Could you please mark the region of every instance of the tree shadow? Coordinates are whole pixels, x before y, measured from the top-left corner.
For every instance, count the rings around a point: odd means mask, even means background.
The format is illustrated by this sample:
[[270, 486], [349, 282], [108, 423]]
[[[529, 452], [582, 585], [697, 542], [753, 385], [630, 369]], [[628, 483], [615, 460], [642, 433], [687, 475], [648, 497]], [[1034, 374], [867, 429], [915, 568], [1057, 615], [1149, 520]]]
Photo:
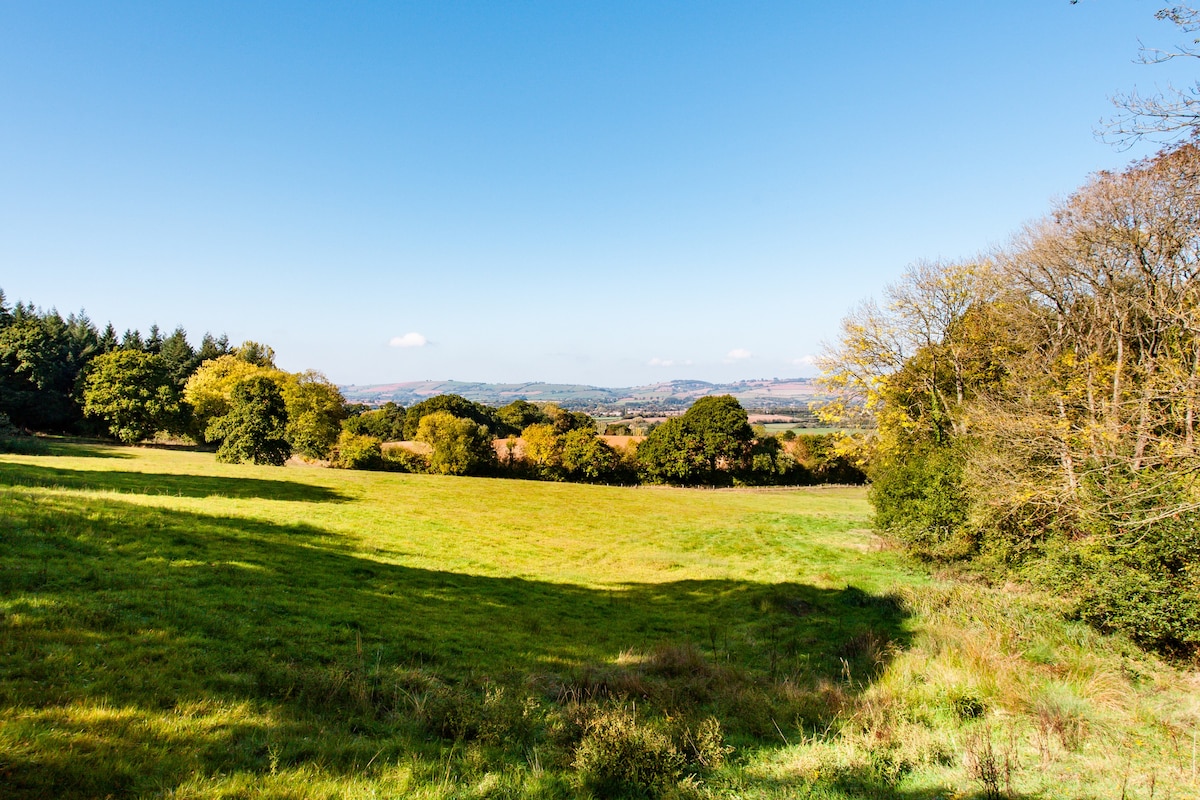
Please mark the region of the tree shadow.
[[[290, 481], [146, 472], [102, 470], [80, 470], [19, 463], [0, 463], [0, 486], [30, 486], [76, 490], [109, 491], [128, 494], [161, 495], [188, 497], [219, 497], [311, 502], [337, 502], [346, 499], [338, 492], [328, 488]], [[79, 448], [72, 445], [69, 454], [79, 454]]]
[[[766, 584], [736, 580], [693, 580], [603, 588], [438, 571], [387, 563], [356, 552], [345, 539], [308, 525], [289, 526], [139, 506], [109, 497], [25, 496], [14, 493], [0, 520], [6, 531], [0, 563], [0, 705], [18, 737], [39, 744], [0, 753], [0, 774], [12, 797], [122, 795], [161, 790], [191, 775], [273, 770], [270, 742], [283, 743], [285, 761], [353, 772], [375, 751], [399, 756], [448, 734], [447, 721], [435, 719], [437, 703], [477, 702], [489, 685], [521, 688], [550, 703], [635, 701], [647, 713], [716, 715], [737, 744], [767, 747], [784, 730], [797, 736], [828, 721], [821, 695], [796, 688], [828, 683], [847, 695], [865, 690], [893, 652], [909, 643], [905, 612], [898, 600], [849, 587], [833, 589], [795, 583]], [[145, 719], [117, 722], [78, 711], [95, 706], [147, 718], [215, 705], [270, 710], [259, 718], [187, 732], [159, 730]], [[50, 469], [36, 474], [47, 486], [100, 475]], [[80, 764], [81, 736], [101, 756]], [[23, 474], [0, 469], [0, 480], [11, 485]], [[186, 476], [202, 485], [242, 482]], [[317, 727], [328, 741], [311, 745]], [[114, 485], [135, 479], [117, 472]]]
[[129, 459], [134, 457], [127, 448], [114, 445], [109, 445], [91, 440], [82, 440], [63, 437], [47, 437], [37, 437], [41, 448], [38, 454], [42, 455], [89, 458], [120, 459]]

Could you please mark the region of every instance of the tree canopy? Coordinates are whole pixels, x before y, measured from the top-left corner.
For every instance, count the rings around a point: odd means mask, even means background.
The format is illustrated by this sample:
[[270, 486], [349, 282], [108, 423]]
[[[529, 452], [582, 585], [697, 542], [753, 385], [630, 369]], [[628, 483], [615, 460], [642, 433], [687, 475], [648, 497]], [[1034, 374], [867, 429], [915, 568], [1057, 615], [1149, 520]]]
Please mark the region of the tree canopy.
[[[429, 398], [408, 408], [404, 425], [404, 437], [407, 441], [416, 439], [420, 423], [423, 417], [436, 412], [443, 411], [457, 417], [471, 420], [477, 425], [485, 427], [494, 433], [498, 433], [501, 426], [497, 424], [495, 410], [482, 404], [476, 403], [456, 394], [444, 394]], [[510, 431], [504, 430], [505, 435]]]
[[416, 440], [430, 444], [433, 450], [429, 462], [431, 470], [440, 474], [464, 475], [478, 472], [495, 461], [495, 453], [492, 443], [492, 438], [487, 428], [467, 418], [456, 417], [446, 410], [429, 413], [421, 417]]
[[684, 484], [718, 484], [731, 482], [736, 474], [747, 469], [753, 435], [746, 412], [733, 396], [724, 395], [699, 398], [682, 416], [669, 419], [651, 432], [638, 448], [638, 459], [642, 469], [651, 480]]
[[288, 416], [283, 397], [276, 383], [268, 375], [254, 374], [235, 384], [231, 391], [228, 412], [209, 425], [214, 438], [222, 441], [217, 453], [217, 460], [233, 463], [248, 461], [255, 464], [279, 466], [286, 462], [291, 453], [291, 446], [287, 439]]
[[123, 442], [134, 443], [151, 437], [160, 431], [178, 431], [183, 417], [179, 388], [168, 363], [161, 355], [135, 350], [119, 350], [97, 356], [91, 363], [84, 383], [84, 414], [102, 419], [109, 433]]
[[[1036, 562], [1079, 592], [1081, 616], [1106, 608], [1097, 623], [1165, 651], [1200, 647], [1199, 547], [1183, 521], [1200, 519], [1200, 457], [1196, 444], [1200, 375], [1200, 148], [1186, 143], [1117, 172], [1101, 172], [1001, 250], [977, 262], [917, 265], [889, 290], [885, 306], [865, 305], [845, 321], [842, 337], [822, 359], [825, 385], [842, 396], [825, 411], [837, 415], [857, 404], [871, 412], [877, 426], [867, 441], [877, 522], [923, 557], [941, 559], [984, 557], [1011, 563]], [[1164, 628], [1155, 618], [1166, 602], [1187, 625]], [[1107, 576], [1104, 580], [1082, 580], [1084, 572]]]

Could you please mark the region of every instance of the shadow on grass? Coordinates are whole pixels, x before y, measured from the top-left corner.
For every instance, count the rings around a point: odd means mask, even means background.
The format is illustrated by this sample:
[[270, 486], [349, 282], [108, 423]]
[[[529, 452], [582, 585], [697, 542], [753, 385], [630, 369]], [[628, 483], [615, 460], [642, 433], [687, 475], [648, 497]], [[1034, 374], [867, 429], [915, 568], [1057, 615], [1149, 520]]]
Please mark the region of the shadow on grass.
[[[0, 486], [31, 486], [77, 490], [110, 491], [131, 494], [182, 496], [187, 497], [218, 497], [314, 502], [336, 502], [344, 499], [340, 493], [328, 488], [290, 481], [235, 477], [201, 476], [182, 474], [102, 470], [79, 470], [28, 464], [0, 463]], [[73, 444], [66, 454], [78, 455], [81, 449]]]
[[[393, 762], [437, 743], [454, 725], [455, 703], [499, 685], [538, 694], [546, 704], [634, 702], [642, 714], [717, 716], [735, 745], [767, 747], [831, 723], [835, 701], [862, 691], [908, 639], [903, 608], [895, 599], [858, 590], [731, 580], [693, 580], [600, 589], [517, 578], [477, 576], [387, 564], [350, 551], [342, 539], [319, 529], [142, 507], [109, 498], [15, 494], [0, 515], [0, 777], [10, 797], [126, 795], [160, 791], [193, 775], [273, 772], [276, 766], [315, 763], [350, 775], [374, 757]], [[109, 489], [165, 476], [194, 496], [244, 481], [105, 472], [112, 484], [93, 483], [100, 474], [45, 469], [36, 473], [44, 484]], [[253, 480], [240, 496], [309, 487]], [[11, 485], [20, 474], [4, 469], [0, 480]], [[217, 725], [209, 721], [227, 713], [236, 718]]]
[[41, 447], [39, 454], [54, 456], [61, 456], [85, 458], [128, 459], [133, 457], [127, 448], [119, 447], [88, 439], [75, 439], [67, 437], [47, 437], [37, 437]]

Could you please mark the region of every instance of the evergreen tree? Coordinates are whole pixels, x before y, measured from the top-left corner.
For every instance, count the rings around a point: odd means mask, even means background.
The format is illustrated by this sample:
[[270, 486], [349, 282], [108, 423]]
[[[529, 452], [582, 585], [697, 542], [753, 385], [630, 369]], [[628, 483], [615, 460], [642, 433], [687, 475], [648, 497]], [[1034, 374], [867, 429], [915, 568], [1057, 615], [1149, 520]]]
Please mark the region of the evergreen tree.
[[221, 357], [232, 353], [228, 338], [223, 334], [218, 338], [214, 338], [211, 334], [206, 332], [203, 337], [201, 344], [195, 355], [196, 361], [196, 366], [203, 362]]
[[162, 340], [157, 351], [162, 357], [175, 383], [181, 388], [186, 384], [187, 379], [199, 364], [195, 360], [197, 354], [188, 341], [185, 329], [180, 326], [175, 328], [171, 335]]
[[111, 321], [100, 335], [98, 343], [98, 352], [103, 353], [111, 352], [119, 348], [120, 344]]
[[121, 349], [132, 350], [145, 350], [145, 343], [140, 332], [136, 329], [126, 329], [122, 337], [121, 345]]

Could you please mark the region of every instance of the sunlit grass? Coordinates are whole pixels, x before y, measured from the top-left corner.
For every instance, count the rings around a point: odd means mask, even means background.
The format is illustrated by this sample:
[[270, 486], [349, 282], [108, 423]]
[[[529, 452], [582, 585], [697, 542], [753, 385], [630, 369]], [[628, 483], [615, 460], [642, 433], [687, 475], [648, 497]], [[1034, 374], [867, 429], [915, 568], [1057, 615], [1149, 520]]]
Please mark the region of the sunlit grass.
[[1061, 618], [1054, 598], [932, 579], [873, 535], [863, 490], [842, 488], [761, 491], [631, 488], [218, 464], [204, 453], [53, 443], [48, 455], [0, 458], [0, 797], [168, 796], [173, 797], [569, 797], [584, 791], [572, 759], [590, 715], [620, 707], [684, 737], [707, 716], [717, 718], [734, 750], [725, 766], [694, 772], [677, 792], [752, 797], [931, 797], [985, 791], [970, 765], [986, 743], [1010, 762], [1006, 790], [1040, 796], [1119, 796], [1194, 797], [1198, 788], [1190, 751], [1200, 715], [1195, 678]]

